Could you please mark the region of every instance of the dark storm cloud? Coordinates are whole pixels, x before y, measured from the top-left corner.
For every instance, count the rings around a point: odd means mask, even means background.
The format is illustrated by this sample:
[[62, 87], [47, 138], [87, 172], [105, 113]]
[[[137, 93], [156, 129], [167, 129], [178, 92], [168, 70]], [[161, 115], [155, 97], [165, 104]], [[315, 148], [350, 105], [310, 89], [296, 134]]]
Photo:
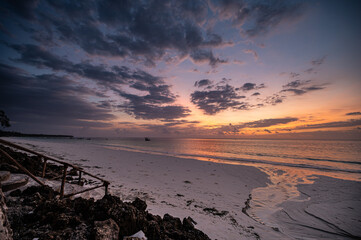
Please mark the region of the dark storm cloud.
[[213, 55], [212, 51], [208, 50], [202, 50], [196, 49], [198, 50], [193, 51], [190, 56], [196, 62], [204, 62], [209, 63], [210, 66], [215, 67], [220, 64], [223, 64], [228, 62], [228, 60], [218, 58]]
[[202, 109], [205, 113], [209, 115], [213, 115], [223, 110], [230, 109], [242, 109], [246, 110], [248, 106], [245, 102], [241, 102], [238, 100], [246, 97], [239, 95], [233, 86], [227, 85], [219, 85], [210, 90], [198, 91], [194, 91], [191, 95], [191, 102], [196, 105], [200, 109]]
[[72, 63], [69, 61], [60, 58], [49, 52], [43, 48], [32, 44], [26, 44], [22, 45], [8, 45], [15, 50], [20, 54], [20, 58], [14, 60], [41, 68], [47, 67], [52, 69], [56, 71], [60, 70], [69, 71], [73, 71]]
[[[201, 50], [205, 47], [209, 48], [218, 47], [229, 44], [229, 42], [224, 42], [221, 36], [215, 33], [211, 32], [204, 33], [201, 28], [200, 23], [206, 20], [207, 14], [207, 5], [201, 1], [97, 1], [99, 2], [88, 1], [83, 3], [52, 1], [50, 5], [64, 16], [70, 16], [67, 20], [56, 16], [43, 13], [41, 17], [54, 26], [54, 28], [50, 28], [49, 34], [53, 34], [54, 30], [59, 36], [59, 39], [79, 45], [86, 52], [93, 55], [130, 57], [137, 60], [141, 59], [147, 65], [154, 65], [156, 60], [161, 60], [167, 50], [176, 50], [180, 55], [184, 56], [189, 54], [194, 51]], [[213, 56], [213, 52], [210, 49], [209, 62], [214, 67], [217, 62], [221, 62], [217, 57]], [[99, 28], [99, 23], [105, 24], [110, 30], [106, 32], [104, 29]], [[78, 10], [83, 9], [82, 15]]]
[[345, 127], [349, 127], [360, 126], [361, 124], [361, 119], [350, 119], [352, 120], [344, 121], [330, 122], [318, 124], [313, 124], [296, 127], [295, 129], [312, 129], [329, 128], [334, 128]]
[[71, 80], [65, 77], [61, 77], [51, 74], [35, 75], [27, 75], [23, 70], [2, 64], [0, 66], [0, 108], [4, 109], [11, 118], [11, 120], [18, 122], [33, 122], [39, 124], [54, 124], [79, 126], [84, 121], [89, 125], [91, 121], [108, 120], [115, 118], [109, 111], [97, 107], [93, 104], [83, 100], [83, 96], [93, 96], [97, 93], [83, 86], [77, 84]]
[[24, 1], [14, 0], [9, 0], [7, 1], [3, 1], [3, 3], [6, 7], [8, 9], [12, 11], [19, 16], [25, 19], [30, 20], [35, 19], [34, 10], [36, 8], [39, 1], [37, 0], [28, 0]]
[[[24, 29], [30, 26], [33, 39], [43, 44], [50, 45], [57, 45], [61, 41], [78, 46], [89, 54], [105, 56], [128, 57], [137, 61], [141, 61], [148, 66], [154, 66], [158, 60], [162, 60], [166, 55], [167, 51], [177, 51], [180, 58], [189, 56], [196, 62], [206, 62], [213, 67], [228, 61], [214, 55], [213, 48], [226, 46], [234, 43], [225, 40], [210, 27], [204, 30], [204, 24], [212, 18], [219, 19], [232, 19], [233, 26], [241, 28], [244, 21], [252, 23], [250, 28], [242, 30], [250, 36], [265, 33], [282, 22], [297, 17], [302, 5], [281, 1], [246, 3], [242, 1], [213, 1], [210, 8], [208, 2], [200, 0], [168, 1], [153, 0], [149, 1], [131, 1], [127, 0], [117, 1], [58, 1], [50, 0], [37, 2], [33, 0], [24, 2], [10, 1], [2, 4], [11, 12], [26, 19], [32, 19], [31, 23], [23, 25]], [[11, 28], [6, 30], [11, 33]]]
[[127, 113], [133, 116], [138, 119], [168, 119], [168, 120], [180, 118], [188, 116], [191, 111], [187, 108], [182, 106], [176, 105], [168, 105], [174, 103], [176, 97], [170, 90], [170, 85], [140, 85], [137, 90], [147, 91], [149, 93], [147, 95], [141, 96], [124, 92], [124, 91], [117, 89], [112, 89], [116, 92], [122, 97], [128, 101], [126, 103], [118, 106], [118, 108], [123, 110]]
[[281, 23], [295, 19], [301, 15], [304, 4], [287, 2], [279, 0], [259, 2], [260, 1], [255, 1], [247, 3], [243, 1], [233, 0], [211, 0], [213, 10], [219, 12], [219, 16], [224, 19], [231, 19], [234, 26], [243, 27], [243, 24], [249, 22], [251, 26], [246, 29], [242, 29], [247, 35], [253, 37], [258, 35], [267, 33], [271, 29], [277, 26]]
[[350, 116], [357, 115], [361, 115], [361, 112], [349, 112], [351, 113], [347, 113], [344, 115]]
[[263, 84], [258, 85], [258, 86], [254, 83], [246, 83], [239, 89], [241, 89], [246, 92], [251, 90], [255, 90], [265, 88], [265, 85]]
[[250, 10], [251, 14], [254, 18], [254, 26], [250, 28], [245, 30], [246, 34], [252, 37], [262, 34], [267, 33], [271, 28], [275, 27], [281, 23], [281, 22], [288, 21], [295, 19], [300, 16], [303, 8], [303, 5], [299, 3], [292, 3], [280, 0], [273, 1], [259, 2], [252, 6]]
[[75, 64], [50, 52], [43, 48], [29, 44], [23, 45], [11, 45], [12, 48], [21, 54], [20, 58], [13, 60], [42, 68], [46, 67], [56, 71], [63, 71], [67, 73], [74, 74], [101, 82], [104, 84], [109, 83], [128, 83], [134, 81], [144, 82], [152, 84], [158, 83], [162, 83], [161, 78], [152, 75], [144, 71], [140, 70], [133, 71], [125, 66], [115, 66], [110, 69], [105, 65], [94, 65], [87, 61]]
[[[125, 66], [114, 66], [110, 68], [105, 65], [93, 65], [88, 62], [83, 62], [76, 64], [55, 55], [42, 48], [32, 45], [13, 45], [12, 48], [18, 51], [21, 55], [17, 61], [43, 68], [46, 67], [56, 71], [62, 71], [69, 74], [75, 74], [79, 76], [94, 80], [99, 85], [103, 86], [116, 92], [122, 97], [128, 100], [128, 104], [120, 109], [137, 118], [148, 119], [170, 119], [183, 117], [189, 115], [189, 109], [181, 106], [162, 106], [166, 104], [174, 103], [176, 97], [171, 91], [169, 85], [165, 84], [162, 78], [150, 74], [142, 70], [132, 70]], [[126, 85], [131, 88], [149, 93], [145, 95], [141, 96], [118, 90], [121, 85]]]
[[196, 87], [201, 87], [208, 86], [212, 84], [212, 81], [208, 79], [204, 79], [202, 80], [196, 81], [194, 85]]
[[119, 105], [118, 108], [124, 108], [125, 112], [133, 116], [137, 119], [144, 119], [148, 120], [157, 119], [171, 119], [182, 118], [188, 116], [190, 112], [188, 108], [181, 106], [173, 105], [161, 106], [153, 104], [146, 104], [139, 102], [136, 100], [132, 99], [132, 97], [128, 96], [129, 103], [125, 105]]

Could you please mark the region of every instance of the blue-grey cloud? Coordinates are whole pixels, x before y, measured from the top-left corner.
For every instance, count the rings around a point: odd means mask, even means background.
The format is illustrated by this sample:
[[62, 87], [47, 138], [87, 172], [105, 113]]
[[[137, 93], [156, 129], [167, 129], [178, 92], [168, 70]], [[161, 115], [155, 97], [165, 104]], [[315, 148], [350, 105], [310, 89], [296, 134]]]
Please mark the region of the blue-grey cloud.
[[5, 110], [11, 120], [17, 123], [27, 123], [42, 124], [68, 126], [107, 126], [111, 125], [101, 121], [114, 119], [115, 117], [111, 111], [99, 107], [92, 103], [85, 101], [84, 98], [88, 96], [97, 96], [102, 95], [97, 92], [84, 86], [79, 85], [70, 79], [64, 76], [57, 76], [53, 74], [31, 75], [20, 69], [3, 64], [0, 64], [0, 108]]
[[293, 128], [296, 129], [314, 129], [331, 128], [350, 127], [360, 126], [361, 124], [361, 119], [350, 119], [352, 120], [344, 121], [340, 121], [330, 122], [318, 124], [310, 124]]
[[238, 101], [246, 96], [239, 95], [233, 86], [228, 85], [230, 84], [221, 85], [215, 86], [211, 89], [207, 89], [202, 91], [194, 91], [191, 95], [191, 102], [196, 105], [200, 109], [202, 109], [205, 113], [209, 115], [213, 115], [221, 111], [228, 109], [238, 109], [247, 110], [249, 106], [248, 107], [248, 103]]
[[[202, 1], [169, 1], [165, 2], [157, 1], [89, 1], [81, 2], [48, 0], [34, 5], [29, 3], [21, 15], [32, 20], [31, 25], [39, 29], [32, 33], [34, 39], [47, 45], [56, 45], [59, 40], [79, 47], [90, 55], [110, 56], [129, 57], [136, 60], [141, 60], [148, 65], [153, 65], [164, 57], [166, 52], [176, 50], [180, 56], [190, 55], [199, 57], [193, 60], [198, 61], [201, 52], [203, 61], [207, 52], [209, 61], [213, 67], [224, 61], [215, 56], [211, 48], [224, 46], [231, 43], [228, 41], [224, 41], [222, 37], [209, 29], [206, 33], [200, 25], [208, 18], [207, 4]], [[9, 12], [19, 15], [19, 8], [9, 8]], [[106, 31], [100, 27], [103, 23], [110, 31]], [[19, 6], [22, 4], [10, 4]]]
[[256, 121], [248, 122], [241, 125], [241, 126], [249, 128], [260, 128], [273, 126], [281, 124], [284, 124], [297, 121], [298, 119], [299, 118], [294, 118], [288, 117], [286, 118], [280, 118], [268, 119], [264, 119]]
[[213, 55], [212, 51], [208, 50], [200, 49], [202, 50], [199, 49], [192, 51], [190, 55], [192, 59], [196, 62], [205, 62], [209, 64], [210, 66], [215, 67], [220, 64], [223, 64], [228, 62], [228, 60], [218, 58]]
[[[119, 96], [127, 100], [127, 104], [119, 105], [117, 109], [125, 112], [137, 118], [150, 119], [170, 119], [188, 116], [190, 111], [187, 107], [169, 105], [165, 106], [162, 104], [174, 104], [176, 97], [171, 91], [169, 85], [165, 84], [164, 80], [160, 77], [152, 75], [142, 70], [132, 70], [125, 66], [115, 66], [111, 67], [104, 65], [94, 65], [88, 62], [73, 63], [46, 50], [37, 46], [28, 44], [29, 45], [12, 45], [11, 47], [20, 53], [20, 58], [14, 60], [20, 62], [29, 64], [41, 68], [48, 68], [58, 72], [61, 71], [68, 74], [77, 75], [95, 81], [98, 85], [102, 86], [119, 94]], [[134, 95], [119, 89], [125, 85], [135, 89], [149, 94], [142, 96]]]
[[201, 79], [203, 80], [196, 81], [194, 85], [196, 87], [201, 87], [208, 86], [212, 84], [212, 81], [208, 79]]
[[344, 114], [348, 116], [361, 115], [361, 112], [351, 112], [349, 113]]
[[[213, 10], [219, 12], [219, 16], [224, 19], [230, 19], [233, 25], [241, 28], [244, 33], [251, 37], [253, 37], [264, 34], [280, 24], [298, 18], [303, 12], [304, 4], [300, 3], [277, 0], [269, 1], [252, 1], [248, 2], [235, 0], [211, 0]], [[248, 23], [249, 27], [244, 28], [244, 23]]]
[[319, 66], [323, 64], [326, 58], [326, 56], [324, 56], [322, 57], [311, 61], [311, 64], [314, 66]]
[[253, 83], [246, 83], [239, 89], [241, 89], [246, 92], [252, 90], [256, 90], [260, 89], [265, 88], [265, 85], [263, 83], [257, 86], [257, 84]]

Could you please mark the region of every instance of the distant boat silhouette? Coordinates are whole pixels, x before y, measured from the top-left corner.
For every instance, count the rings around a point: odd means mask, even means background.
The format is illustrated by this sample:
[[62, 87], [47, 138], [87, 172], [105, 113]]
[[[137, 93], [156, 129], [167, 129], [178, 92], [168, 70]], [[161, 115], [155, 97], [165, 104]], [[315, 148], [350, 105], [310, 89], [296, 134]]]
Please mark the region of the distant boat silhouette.
[[145, 136], [145, 141], [150, 141], [150, 138], [146, 137]]

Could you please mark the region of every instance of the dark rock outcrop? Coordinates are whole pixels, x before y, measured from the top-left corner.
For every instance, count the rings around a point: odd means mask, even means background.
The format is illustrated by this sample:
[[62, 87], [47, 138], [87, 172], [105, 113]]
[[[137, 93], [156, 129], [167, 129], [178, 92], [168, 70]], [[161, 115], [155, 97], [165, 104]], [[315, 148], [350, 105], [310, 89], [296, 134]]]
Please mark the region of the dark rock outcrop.
[[112, 239], [116, 234], [119, 240], [126, 236], [130, 236], [139, 231], [142, 230], [149, 240], [168, 239], [183, 240], [190, 239], [209, 240], [208, 236], [202, 232], [194, 228], [195, 221], [189, 217], [181, 220], [166, 213], [163, 218], [152, 214], [146, 211], [146, 203], [140, 199], [136, 199], [130, 203], [124, 202], [115, 196], [108, 195], [97, 201], [90, 199], [77, 198], [73, 200], [69, 199], [60, 200], [52, 189], [47, 187], [32, 187], [25, 190], [21, 193], [17, 192], [14, 197], [9, 197], [9, 218], [13, 228], [14, 234], [14, 239], [30, 239], [34, 238], [45, 239]]
[[0, 187], [0, 189], [0, 230], [0, 239], [5, 240], [12, 240], [12, 230], [10, 226], [10, 224], [7, 217], [7, 207], [5, 202], [5, 198], [1, 189]]

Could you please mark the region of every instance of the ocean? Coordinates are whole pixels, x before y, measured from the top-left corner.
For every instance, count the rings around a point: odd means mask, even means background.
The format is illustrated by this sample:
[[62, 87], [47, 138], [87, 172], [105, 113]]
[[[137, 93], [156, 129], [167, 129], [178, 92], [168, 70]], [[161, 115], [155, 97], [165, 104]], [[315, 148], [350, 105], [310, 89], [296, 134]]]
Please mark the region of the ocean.
[[209, 161], [230, 164], [240, 164], [256, 166], [269, 166], [288, 167], [302, 169], [307, 169], [312, 171], [323, 172], [328, 175], [336, 177], [342, 175], [351, 180], [361, 180], [361, 141], [343, 141], [321, 140], [269, 140], [247, 139], [199, 139], [177, 138], [154, 138], [149, 141], [145, 141], [141, 138], [95, 139], [90, 139], [89, 143], [95, 144], [107, 148], [148, 153], [152, 154], [167, 155], [185, 158], [191, 158], [205, 161]]

